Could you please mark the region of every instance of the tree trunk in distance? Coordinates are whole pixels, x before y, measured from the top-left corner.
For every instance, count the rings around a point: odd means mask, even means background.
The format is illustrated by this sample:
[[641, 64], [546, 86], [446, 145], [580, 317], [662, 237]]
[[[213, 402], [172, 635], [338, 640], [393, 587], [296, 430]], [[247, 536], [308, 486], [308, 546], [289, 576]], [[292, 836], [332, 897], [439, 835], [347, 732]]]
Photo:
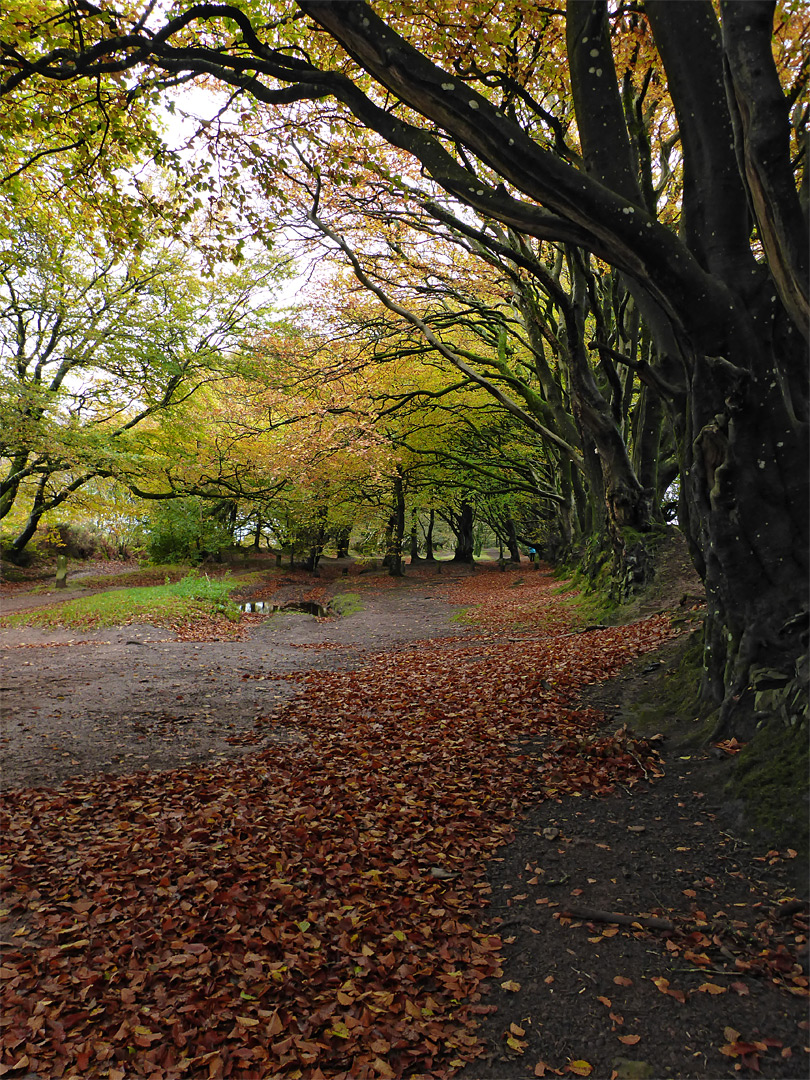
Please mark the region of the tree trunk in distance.
[[405, 527], [405, 509], [404, 486], [401, 473], [397, 473], [394, 480], [394, 506], [392, 517], [391, 560], [389, 567], [389, 576], [398, 577], [404, 576], [402, 561], [402, 556]]
[[410, 560], [412, 565], [420, 560], [418, 548], [418, 540], [417, 517], [416, 512], [412, 511], [411, 526], [409, 543], [410, 553]]
[[67, 557], [63, 554], [57, 555], [57, 561], [55, 587], [58, 589], [67, 589]]
[[433, 545], [433, 536], [435, 521], [435, 511], [432, 507], [429, 512], [429, 517], [428, 526], [425, 535], [425, 562], [436, 562]]
[[337, 554], [337, 558], [349, 558], [349, 545], [350, 541], [351, 527], [344, 527], [338, 531], [336, 538]]
[[509, 561], [516, 564], [520, 564], [520, 552], [515, 523], [511, 515], [508, 515], [505, 521], [506, 529], [506, 539], [509, 552]]
[[455, 521], [456, 544], [453, 562], [474, 565], [474, 541], [473, 530], [474, 516], [472, 506], [465, 501], [461, 505], [460, 512]]

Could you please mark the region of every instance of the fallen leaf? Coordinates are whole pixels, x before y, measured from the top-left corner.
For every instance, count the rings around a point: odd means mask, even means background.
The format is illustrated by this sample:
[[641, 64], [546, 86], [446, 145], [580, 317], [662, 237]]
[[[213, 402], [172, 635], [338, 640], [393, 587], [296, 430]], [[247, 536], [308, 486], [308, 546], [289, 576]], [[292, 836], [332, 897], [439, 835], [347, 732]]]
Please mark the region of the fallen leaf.
[[510, 992], [516, 992], [521, 989], [521, 985], [514, 981], [510, 980], [506, 980], [500, 984], [501, 988]]
[[619, 1041], [626, 1045], [634, 1045], [639, 1042], [641, 1037], [638, 1035], [621, 1035], [617, 1037]]
[[567, 1069], [575, 1075], [585, 1077], [590, 1076], [593, 1070], [593, 1066], [591, 1064], [584, 1060], [579, 1059], [568, 1063]]
[[633, 982], [630, 978], [623, 976], [616, 976], [613, 980], [614, 984], [622, 986], [632, 986]]

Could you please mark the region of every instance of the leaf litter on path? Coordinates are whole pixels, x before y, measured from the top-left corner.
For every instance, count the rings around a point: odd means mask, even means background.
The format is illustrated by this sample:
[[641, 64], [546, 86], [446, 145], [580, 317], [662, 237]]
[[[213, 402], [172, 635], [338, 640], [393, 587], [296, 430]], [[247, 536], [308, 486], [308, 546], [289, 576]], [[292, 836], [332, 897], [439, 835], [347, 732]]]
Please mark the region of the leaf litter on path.
[[[617, 779], [625, 788], [657, 774], [655, 748], [624, 733], [596, 736], [601, 714], [574, 706], [583, 685], [615, 675], [625, 663], [673, 634], [666, 616], [564, 638], [565, 617], [549, 578], [539, 574], [509, 601], [503, 577], [491, 573], [447, 590], [455, 602], [463, 592], [481, 604], [478, 636], [375, 657], [356, 671], [298, 673], [301, 693], [265, 721], [295, 726], [306, 738], [216, 767], [71, 781], [60, 790], [13, 790], [4, 799], [4, 894], [3, 1017], [0, 1075], [139, 1077], [161, 1080], [231, 1077], [350, 1078], [449, 1075], [483, 1050], [475, 1029], [491, 1007], [482, 1003], [483, 983], [502, 977], [501, 938], [480, 928], [488, 894], [486, 861], [513, 836], [515, 819], [529, 803], [579, 792], [608, 793]], [[514, 623], [516, 604], [522, 624], [546, 631], [516, 647], [501, 631]], [[544, 753], [523, 749], [541, 738]]]

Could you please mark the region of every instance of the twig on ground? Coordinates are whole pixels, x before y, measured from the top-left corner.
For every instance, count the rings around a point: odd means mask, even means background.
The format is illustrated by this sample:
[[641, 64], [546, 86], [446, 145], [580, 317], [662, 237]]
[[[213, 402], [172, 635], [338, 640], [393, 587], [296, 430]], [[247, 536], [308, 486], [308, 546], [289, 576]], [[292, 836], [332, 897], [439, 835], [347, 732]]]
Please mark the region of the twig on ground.
[[638, 924], [645, 928], [663, 930], [675, 930], [675, 924], [669, 920], [650, 916], [631, 915], [583, 906], [575, 905], [568, 905], [557, 914], [563, 917], [571, 917], [630, 926]]

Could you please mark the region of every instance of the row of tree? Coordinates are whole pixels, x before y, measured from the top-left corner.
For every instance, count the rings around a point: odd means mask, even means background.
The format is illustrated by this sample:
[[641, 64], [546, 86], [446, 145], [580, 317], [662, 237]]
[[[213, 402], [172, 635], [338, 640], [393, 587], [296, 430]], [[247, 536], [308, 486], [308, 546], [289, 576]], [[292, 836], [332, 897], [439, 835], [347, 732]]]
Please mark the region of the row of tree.
[[[345, 549], [352, 528], [385, 535], [391, 513], [407, 501], [412, 515], [437, 509], [452, 523], [456, 509], [474, 497], [484, 517], [503, 516], [506, 497], [518, 493], [500, 460], [474, 471], [484, 451], [478, 437], [506, 439], [508, 426], [486, 402], [456, 390], [439, 416], [422, 406], [389, 410], [390, 397], [405, 399], [419, 390], [430, 372], [411, 373], [405, 388], [390, 364], [382, 371], [354, 349], [355, 376], [337, 358], [338, 340], [292, 327], [274, 307], [274, 294], [284, 276], [285, 259], [275, 255], [205, 277], [189, 260], [195, 254], [170, 241], [116, 255], [95, 236], [96, 248], [21, 227], [4, 252], [0, 280], [0, 342], [4, 360], [0, 390], [3, 474], [0, 478], [0, 509], [12, 558], [21, 558], [40, 524], [78, 512], [129, 520], [130, 530], [145, 513], [153, 523], [152, 555], [201, 552], [250, 534], [316, 559], [328, 539]], [[395, 573], [400, 569], [404, 535], [397, 529], [385, 539]], [[485, 416], [479, 426], [468, 423], [475, 408]], [[326, 355], [331, 356], [332, 376], [323, 376]], [[139, 501], [121, 500], [122, 486]], [[380, 393], [368, 393], [374, 376]], [[211, 504], [203, 515], [200, 499]]]
[[[169, 422], [171, 397], [132, 395], [132, 408], [151, 432], [150, 459], [164, 464], [132, 488], [152, 497], [191, 491], [268, 502], [303, 479], [302, 490], [336, 492], [362, 456], [357, 483], [387, 478], [394, 551], [401, 550], [407, 500], [433, 469], [437, 492], [446, 484], [486, 498], [523, 493], [555, 551], [608, 550], [624, 579], [644, 579], [652, 534], [677, 489], [679, 521], [706, 586], [705, 693], [721, 706], [721, 731], [750, 731], [758, 679], [797, 683], [807, 648], [807, 198], [806, 9], [762, 0], [721, 0], [719, 20], [709, 0], [647, 0], [643, 7], [571, 0], [563, 11], [514, 0], [463, 4], [244, 0], [228, 5], [97, 5], [75, 0], [41, 18], [27, 7], [0, 17], [3, 115], [18, 150], [3, 150], [21, 204], [35, 187], [91, 201], [101, 162], [106, 193], [124, 180], [126, 199], [146, 193], [152, 227], [171, 233], [174, 220], [208, 260], [248, 254], [285, 221], [288, 241], [346, 269], [322, 271], [299, 327], [268, 325], [250, 330], [252, 366], [199, 386], [183, 416], [181, 441]], [[175, 106], [176, 87], [196, 76], [227, 90], [197, 134], [208, 154], [168, 153], [155, 134], [150, 108], [159, 97]], [[148, 187], [131, 164], [148, 151], [172, 183]], [[103, 226], [120, 243], [143, 235], [119, 209]], [[45, 466], [38, 448], [20, 470]], [[82, 114], [89, 124], [80, 138], [70, 118]]]

